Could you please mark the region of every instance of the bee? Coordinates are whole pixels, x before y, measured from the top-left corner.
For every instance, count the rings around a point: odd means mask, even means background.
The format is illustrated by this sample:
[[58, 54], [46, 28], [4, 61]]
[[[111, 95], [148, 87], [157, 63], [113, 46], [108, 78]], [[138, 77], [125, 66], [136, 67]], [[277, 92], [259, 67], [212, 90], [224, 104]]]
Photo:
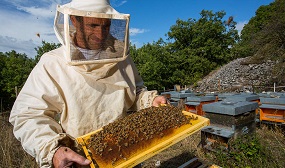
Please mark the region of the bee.
[[119, 147], [118, 149], [119, 153], [121, 150], [121, 146], [117, 146]]
[[233, 16], [230, 16], [226, 22], [226, 24], [228, 27], [233, 20]]
[[112, 161], [112, 165], [114, 166], [117, 159], [118, 158], [113, 158]]

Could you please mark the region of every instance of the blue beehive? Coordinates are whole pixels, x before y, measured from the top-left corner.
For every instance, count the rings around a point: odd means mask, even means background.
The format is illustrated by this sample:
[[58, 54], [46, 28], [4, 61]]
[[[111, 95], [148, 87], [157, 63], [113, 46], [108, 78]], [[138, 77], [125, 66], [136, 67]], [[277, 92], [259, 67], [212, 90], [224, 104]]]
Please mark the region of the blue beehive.
[[204, 112], [202, 109], [202, 106], [205, 104], [212, 103], [216, 101], [216, 97], [212, 95], [213, 96], [197, 96], [187, 97], [185, 104], [185, 108], [187, 112], [188, 111], [199, 115], [204, 116], [205, 113]]

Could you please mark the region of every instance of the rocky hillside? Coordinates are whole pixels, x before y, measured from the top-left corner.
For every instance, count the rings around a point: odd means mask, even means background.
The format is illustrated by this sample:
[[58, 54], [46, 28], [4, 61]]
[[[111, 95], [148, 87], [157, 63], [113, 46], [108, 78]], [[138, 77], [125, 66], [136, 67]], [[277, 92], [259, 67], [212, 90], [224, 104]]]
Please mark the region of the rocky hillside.
[[194, 89], [197, 91], [206, 92], [232, 92], [253, 91], [253, 86], [255, 90], [258, 88], [263, 89], [262, 86], [273, 86], [273, 83], [270, 82], [272, 75], [272, 70], [275, 64], [273, 61], [267, 61], [261, 64], [246, 64], [248, 58], [239, 58], [225, 65], [219, 69], [206, 76], [203, 80], [198, 82], [198, 86]]

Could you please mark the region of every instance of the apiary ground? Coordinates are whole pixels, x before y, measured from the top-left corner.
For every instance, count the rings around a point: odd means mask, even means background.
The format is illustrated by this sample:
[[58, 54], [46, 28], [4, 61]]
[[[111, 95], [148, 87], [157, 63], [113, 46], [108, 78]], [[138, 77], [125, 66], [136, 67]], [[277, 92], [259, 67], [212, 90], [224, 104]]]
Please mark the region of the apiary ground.
[[[180, 142], [156, 155], [149, 159], [144, 161], [142, 165], [143, 168], [153, 168], [157, 167], [164, 168], [176, 168], [192, 158], [196, 157], [205, 162], [215, 164], [221, 166], [225, 168], [229, 167], [230, 168], [233, 164], [237, 165], [237, 163], [241, 167], [246, 167], [246, 166], [254, 168], [269, 167], [278, 167], [283, 168], [285, 164], [284, 155], [285, 157], [285, 128], [282, 130], [279, 128], [272, 129], [262, 125], [257, 127], [256, 135], [260, 143], [261, 151], [265, 155], [258, 155], [258, 159], [254, 162], [250, 161], [246, 158], [240, 162], [232, 159], [228, 157], [219, 157], [217, 153], [211, 153], [202, 151], [200, 147], [197, 147], [201, 139], [200, 132], [195, 133]], [[34, 159], [23, 150], [19, 141], [17, 141], [13, 134], [12, 129], [12, 125], [8, 121], [9, 113], [4, 115], [0, 115], [0, 139], [2, 140], [0, 144], [0, 167], [16, 167], [39, 168]], [[155, 166], [158, 161], [160, 162], [160, 166]], [[224, 161], [225, 165], [222, 164]]]

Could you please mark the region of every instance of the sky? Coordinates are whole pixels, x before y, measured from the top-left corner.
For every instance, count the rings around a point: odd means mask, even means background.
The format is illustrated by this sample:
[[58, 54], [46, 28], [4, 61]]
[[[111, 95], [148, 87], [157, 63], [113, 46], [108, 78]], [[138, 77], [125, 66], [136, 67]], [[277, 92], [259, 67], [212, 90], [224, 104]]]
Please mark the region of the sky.
[[[226, 14], [223, 20], [227, 20], [228, 16], [233, 16], [235, 22], [237, 22], [237, 30], [241, 31], [244, 25], [254, 16], [257, 9], [263, 5], [268, 5], [275, 0], [110, 0], [111, 5], [119, 12], [130, 14], [130, 41], [138, 47], [144, 46], [144, 44], [156, 42], [159, 38], [166, 39], [166, 35], [172, 25], [174, 25], [177, 19], [186, 20], [190, 18], [198, 20], [200, 17], [200, 13], [203, 9], [211, 11], [214, 13], [224, 10]], [[69, 0], [0, 0], [0, 52], [7, 52], [14, 50], [19, 53], [24, 53], [28, 55], [28, 57], [34, 58], [36, 54], [35, 48], [42, 45], [42, 40], [52, 43], [59, 43], [54, 33], [53, 24], [57, 4], [62, 5], [71, 1]]]

